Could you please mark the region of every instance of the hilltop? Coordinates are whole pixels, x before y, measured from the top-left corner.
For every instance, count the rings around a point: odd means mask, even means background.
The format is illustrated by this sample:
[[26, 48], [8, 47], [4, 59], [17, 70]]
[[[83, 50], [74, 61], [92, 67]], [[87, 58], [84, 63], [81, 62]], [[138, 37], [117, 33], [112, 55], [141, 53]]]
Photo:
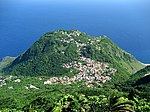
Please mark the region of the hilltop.
[[[117, 77], [118, 79], [118, 76], [123, 78], [124, 79], [128, 77], [128, 75], [134, 73], [143, 67], [145, 66], [138, 61], [130, 54], [126, 52], [120, 48], [106, 36], [98, 36], [100, 37], [91, 36], [77, 30], [68, 30], [70, 31], [62, 30], [57, 30], [59, 31], [49, 32], [45, 34], [37, 41], [26, 51], [22, 54], [17, 57], [10, 65], [3, 70], [6, 74], [16, 75], [35, 76], [66, 76], [72, 77], [75, 75], [80, 74], [84, 75], [82, 74], [88, 75], [92, 73], [94, 75], [101, 75], [106, 76], [110, 80], [111, 76], [118, 75]], [[95, 66], [93, 71], [88, 71], [94, 66]], [[84, 70], [87, 69], [87, 71]]]

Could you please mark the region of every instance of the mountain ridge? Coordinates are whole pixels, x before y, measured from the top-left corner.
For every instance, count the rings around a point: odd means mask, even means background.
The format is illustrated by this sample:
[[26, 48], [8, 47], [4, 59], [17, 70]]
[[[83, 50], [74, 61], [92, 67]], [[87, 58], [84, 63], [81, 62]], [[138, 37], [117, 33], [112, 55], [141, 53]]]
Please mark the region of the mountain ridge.
[[5, 73], [15, 75], [35, 75], [33, 76], [39, 75], [58, 76], [62, 75], [67, 74], [73, 75], [78, 73], [80, 71], [74, 70], [73, 74], [70, 72], [72, 68], [67, 69], [63, 67], [64, 64], [69, 63], [75, 61], [79, 62], [81, 57], [89, 58], [98, 62], [106, 63], [110, 63], [110, 67], [117, 69], [117, 74], [130, 74], [134, 73], [143, 67], [145, 66], [136, 60], [132, 55], [126, 52], [120, 48], [106, 36], [102, 36], [96, 37], [88, 35], [85, 33], [81, 32], [78, 30], [57, 30], [59, 31], [50, 32], [46, 33], [37, 41], [25, 52], [17, 57], [8, 67], [3, 70]]

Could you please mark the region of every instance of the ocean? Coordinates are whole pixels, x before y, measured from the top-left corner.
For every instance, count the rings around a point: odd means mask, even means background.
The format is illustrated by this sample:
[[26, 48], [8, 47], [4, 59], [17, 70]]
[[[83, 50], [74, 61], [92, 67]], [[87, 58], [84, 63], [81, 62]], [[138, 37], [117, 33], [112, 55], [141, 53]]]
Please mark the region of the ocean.
[[50, 31], [54, 31], [60, 29], [70, 30], [77, 29], [90, 35], [97, 36], [106, 35], [114, 41], [118, 45], [123, 49], [135, 56], [138, 60], [144, 63], [150, 63], [150, 4], [150, 0], [0, 0], [0, 59], [6, 56], [13, 56], [13, 57], [17, 56], [25, 51], [37, 40], [45, 33]]

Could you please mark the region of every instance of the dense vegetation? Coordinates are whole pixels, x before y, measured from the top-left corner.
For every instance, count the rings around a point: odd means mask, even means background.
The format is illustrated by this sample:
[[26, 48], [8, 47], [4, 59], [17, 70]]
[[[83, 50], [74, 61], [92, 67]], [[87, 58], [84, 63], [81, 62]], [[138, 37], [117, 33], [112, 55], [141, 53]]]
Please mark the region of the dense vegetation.
[[[1, 63], [0, 61], [0, 70], [4, 69], [0, 74], [0, 112], [127, 112], [150, 112], [150, 76], [150, 66], [145, 67], [139, 62], [131, 55], [121, 49], [115, 44], [106, 36], [96, 37], [90, 36], [84, 33], [80, 32], [76, 30], [68, 31], [60, 30], [53, 32], [49, 32], [45, 34], [36, 42], [27, 51], [20, 55], [14, 60], [14, 58], [5, 57]], [[80, 71], [87, 72], [91, 72], [86, 65], [91, 66], [95, 68], [100, 65], [100, 75], [93, 72], [97, 69], [92, 70], [93, 74], [88, 76], [88, 74], [82, 76], [83, 80], [78, 81], [78, 79], [72, 83], [64, 83], [65, 80], [61, 80], [67, 77], [67, 80], [74, 80], [72, 77], [78, 77], [81, 72]], [[59, 79], [60, 83], [44, 83], [49, 81]], [[97, 80], [95, 76], [101, 77], [103, 82]], [[80, 65], [80, 68], [86, 68], [79, 71], [76, 66]], [[71, 65], [69, 63], [74, 65], [71, 67], [67, 67]], [[95, 77], [95, 79], [89, 79], [89, 77], [91, 78]], [[104, 81], [105, 77], [109, 79]], [[89, 86], [93, 84], [95, 86]], [[88, 80], [84, 80], [87, 78]], [[112, 73], [110, 72], [115, 71]]]
[[[56, 85], [45, 85], [43, 84], [43, 80], [45, 80], [49, 77], [41, 77], [19, 76], [12, 76], [14, 77], [6, 76], [2, 76], [7, 80], [7, 84], [2, 87], [1, 86], [0, 105], [0, 110], [7, 112], [11, 111], [16, 112], [22, 111], [29, 112], [37, 111], [40, 112], [44, 111], [51, 112], [61, 112], [59, 111], [66, 112], [70, 111], [74, 112], [78, 111], [85, 112], [102, 112], [120, 110], [127, 110], [131, 112], [135, 112], [133, 111], [140, 112], [148, 112], [150, 108], [150, 103], [149, 99], [145, 96], [141, 96], [145, 92], [139, 91], [135, 91], [139, 93], [139, 94], [135, 93], [132, 89], [129, 91], [122, 90], [118, 89], [118, 91], [108, 84], [102, 86], [104, 87], [90, 88], [85, 86], [80, 83], [73, 84], [69, 85], [64, 85], [60, 84]], [[22, 80], [20, 81], [22, 82], [16, 82], [14, 81], [18, 79]], [[35, 86], [37, 88], [31, 88], [31, 85]]]
[[133, 96], [136, 96], [137, 95], [141, 97], [142, 98], [150, 99], [150, 66], [148, 66], [142, 69], [136, 73], [130, 76], [129, 80], [128, 80], [124, 83], [122, 83], [119, 85], [116, 84], [116, 86], [119, 90], [127, 92], [133, 92], [130, 94], [132, 94], [131, 96], [135, 95]]

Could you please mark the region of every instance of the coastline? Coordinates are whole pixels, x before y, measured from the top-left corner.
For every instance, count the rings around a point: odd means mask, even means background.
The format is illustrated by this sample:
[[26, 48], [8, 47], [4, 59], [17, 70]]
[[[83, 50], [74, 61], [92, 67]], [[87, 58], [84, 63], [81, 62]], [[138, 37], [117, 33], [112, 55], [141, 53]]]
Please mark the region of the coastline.
[[150, 64], [143, 64], [146, 66], [150, 66]]
[[150, 66], [150, 64], [143, 63], [139, 61], [140, 63], [146, 66]]

